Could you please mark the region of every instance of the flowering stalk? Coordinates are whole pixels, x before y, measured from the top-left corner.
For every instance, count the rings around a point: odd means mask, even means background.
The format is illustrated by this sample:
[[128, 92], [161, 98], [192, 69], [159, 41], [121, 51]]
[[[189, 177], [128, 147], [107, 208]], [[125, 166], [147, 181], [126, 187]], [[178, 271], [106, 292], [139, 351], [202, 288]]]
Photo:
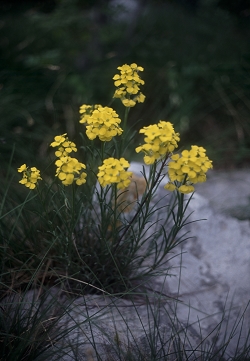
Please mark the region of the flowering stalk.
[[124, 117], [123, 124], [123, 136], [121, 137], [121, 141], [119, 142], [118, 151], [117, 149], [118, 155], [118, 156], [122, 156], [123, 152], [125, 149], [125, 145], [128, 140], [127, 124], [129, 112], [130, 111], [130, 107], [125, 107]]

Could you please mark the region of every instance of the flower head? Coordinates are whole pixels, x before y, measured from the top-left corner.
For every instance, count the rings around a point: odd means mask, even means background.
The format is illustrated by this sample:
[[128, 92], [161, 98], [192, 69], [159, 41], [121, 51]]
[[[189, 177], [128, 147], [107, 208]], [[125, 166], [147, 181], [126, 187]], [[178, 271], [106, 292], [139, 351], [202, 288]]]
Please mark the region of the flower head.
[[55, 153], [56, 156], [60, 158], [61, 157], [68, 156], [72, 151], [76, 152], [77, 151], [76, 144], [68, 139], [67, 133], [55, 137], [53, 142], [49, 145], [52, 147], [57, 147], [57, 149]]
[[82, 123], [88, 123], [88, 120], [91, 116], [94, 110], [100, 108], [98, 107], [103, 107], [100, 105], [89, 105], [83, 104], [80, 108], [79, 113], [81, 118], [79, 122]]
[[110, 141], [114, 136], [121, 135], [123, 131], [119, 126], [121, 122], [117, 114], [112, 108], [108, 107], [102, 107], [101, 105], [93, 106], [83, 105], [80, 109], [82, 116], [80, 123], [87, 123], [86, 129], [86, 133], [87, 137], [91, 140], [95, 139], [97, 136], [102, 141]]
[[18, 172], [21, 173], [23, 173], [23, 178], [18, 182], [26, 186], [27, 188], [32, 189], [36, 188], [38, 180], [41, 180], [40, 172], [36, 167], [32, 167], [29, 169], [30, 168], [25, 165], [27, 164], [24, 164], [18, 168]]
[[124, 170], [130, 166], [130, 165], [127, 160], [123, 159], [125, 158], [116, 159], [112, 157], [111, 158], [105, 159], [102, 165], [98, 167], [99, 171], [97, 175], [98, 179], [99, 182], [102, 187], [104, 187], [111, 184], [117, 184], [117, 189], [122, 189], [128, 187], [131, 181], [132, 172], [131, 172]]
[[141, 128], [140, 133], [144, 133], [145, 136], [144, 141], [146, 143], [136, 148], [136, 153], [141, 152], [145, 152], [144, 161], [147, 165], [152, 164], [163, 156], [167, 154], [172, 152], [177, 147], [177, 143], [180, 139], [179, 137], [179, 133], [175, 133], [173, 126], [170, 122], [161, 121], [157, 124], [151, 125]]
[[171, 160], [168, 164], [168, 174], [170, 181], [165, 187], [165, 189], [172, 190], [176, 188], [172, 182], [178, 182], [182, 184], [177, 188], [181, 193], [190, 193], [194, 191], [194, 188], [192, 184], [194, 184], [206, 181], [206, 172], [212, 168], [212, 162], [206, 155], [206, 151], [203, 147], [199, 147], [195, 145], [196, 146], [191, 146], [191, 150], [186, 150], [182, 151], [181, 156], [177, 154], [171, 156]]
[[63, 182], [61, 183], [65, 185], [66, 186], [70, 185], [75, 181], [77, 185], [80, 185], [86, 183], [86, 178], [87, 174], [82, 170], [86, 168], [85, 164], [81, 163], [75, 158], [73, 158], [69, 156], [59, 158], [55, 163], [57, 167], [56, 172], [56, 176]]
[[138, 73], [139, 71], [143, 71], [144, 69], [133, 62], [130, 66], [126, 64], [117, 68], [120, 72], [120, 74], [116, 74], [113, 78], [114, 84], [117, 88], [114, 94], [113, 98], [120, 98], [125, 107], [132, 107], [136, 105], [136, 103], [144, 103], [145, 97], [140, 91], [140, 85], [144, 85], [144, 81], [140, 77]]

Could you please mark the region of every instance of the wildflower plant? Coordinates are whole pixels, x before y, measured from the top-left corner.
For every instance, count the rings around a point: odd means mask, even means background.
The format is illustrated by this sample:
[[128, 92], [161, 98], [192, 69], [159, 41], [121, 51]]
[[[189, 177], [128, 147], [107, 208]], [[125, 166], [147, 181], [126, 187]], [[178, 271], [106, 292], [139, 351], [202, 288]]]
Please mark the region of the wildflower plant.
[[[144, 165], [139, 174], [133, 174], [127, 156], [134, 143], [134, 134], [127, 127], [127, 121], [130, 110], [138, 103], [143, 103], [146, 97], [140, 92], [144, 82], [140, 75], [144, 69], [135, 63], [118, 67], [120, 73], [113, 76], [115, 88], [113, 99], [119, 98], [125, 108], [124, 119], [112, 108], [98, 104], [94, 105], [83, 104], [80, 108], [80, 123], [82, 127], [81, 138], [83, 143], [78, 146], [64, 134], [56, 136], [49, 146], [55, 149], [54, 172], [55, 177], [46, 183], [42, 178], [39, 171], [35, 167], [29, 168], [24, 164], [17, 170], [24, 175], [20, 182], [32, 190], [36, 188], [41, 210], [40, 223], [49, 225], [48, 229], [40, 232], [41, 239], [45, 238], [49, 247], [49, 262], [47, 271], [56, 279], [67, 279], [67, 287], [86, 288], [90, 291], [122, 292], [129, 289], [138, 281], [147, 280], [161, 269], [168, 271], [166, 255], [179, 243], [186, 239], [178, 233], [188, 222], [188, 218], [185, 214], [196, 183], [205, 181], [207, 172], [212, 166], [204, 148], [193, 145], [190, 150], [177, 151], [180, 135], [169, 121], [161, 120], [157, 123], [144, 127], [138, 132], [144, 135], [144, 142], [135, 147], [135, 153], [143, 154]], [[166, 195], [161, 198], [157, 192], [160, 186]], [[183, 197], [189, 193], [190, 198]]]

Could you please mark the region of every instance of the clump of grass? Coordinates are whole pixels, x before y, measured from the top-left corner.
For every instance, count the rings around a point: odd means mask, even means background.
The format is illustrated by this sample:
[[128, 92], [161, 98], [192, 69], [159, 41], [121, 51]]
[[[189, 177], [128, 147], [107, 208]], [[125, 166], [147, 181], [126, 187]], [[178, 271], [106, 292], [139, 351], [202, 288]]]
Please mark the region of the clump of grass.
[[[57, 297], [45, 293], [39, 298], [39, 292], [28, 291], [14, 293], [11, 289], [9, 295], [2, 299], [0, 306], [0, 360], [48, 360], [61, 350], [57, 345], [60, 339], [66, 335], [68, 331], [59, 327], [59, 322], [66, 311], [57, 302]], [[60, 359], [58, 356], [53, 359]]]

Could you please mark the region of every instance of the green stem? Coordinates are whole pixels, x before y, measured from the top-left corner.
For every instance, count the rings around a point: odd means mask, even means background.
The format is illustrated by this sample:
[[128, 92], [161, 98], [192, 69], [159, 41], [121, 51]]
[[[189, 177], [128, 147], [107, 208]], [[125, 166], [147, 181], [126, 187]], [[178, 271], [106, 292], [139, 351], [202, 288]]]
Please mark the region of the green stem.
[[126, 107], [125, 110], [123, 125], [123, 132], [121, 136], [121, 140], [119, 148], [118, 157], [120, 158], [122, 156], [127, 137], [127, 126], [128, 116], [130, 109], [130, 107]]
[[[167, 154], [162, 162], [161, 166], [158, 173], [156, 173], [156, 161], [154, 164], [152, 170], [150, 173], [149, 181], [152, 177], [153, 180], [151, 185], [147, 193], [141, 203], [140, 203], [136, 212], [132, 219], [129, 223], [125, 228], [117, 243], [116, 247], [114, 248], [114, 252], [115, 252], [120, 243], [137, 218], [141, 211], [141, 210], [146, 202], [149, 201], [150, 198], [152, 194], [153, 190], [157, 184], [161, 176], [163, 168], [164, 168], [168, 159], [168, 154]], [[155, 178], [155, 174], [157, 174], [156, 176]]]
[[101, 161], [103, 164], [104, 158], [105, 144], [105, 142], [101, 142]]
[[124, 138], [126, 137], [127, 129], [127, 124], [128, 116], [130, 109], [130, 107], [126, 107], [125, 110], [124, 120], [123, 127], [125, 137]]
[[[113, 188], [112, 190], [111, 201], [112, 203], [112, 199], [114, 199], [113, 214], [113, 219], [114, 225], [112, 231], [113, 234], [116, 228], [117, 220], [117, 186], [115, 183], [112, 188]], [[114, 237], [114, 234], [113, 235]], [[115, 237], [114, 238], [115, 240]]]

